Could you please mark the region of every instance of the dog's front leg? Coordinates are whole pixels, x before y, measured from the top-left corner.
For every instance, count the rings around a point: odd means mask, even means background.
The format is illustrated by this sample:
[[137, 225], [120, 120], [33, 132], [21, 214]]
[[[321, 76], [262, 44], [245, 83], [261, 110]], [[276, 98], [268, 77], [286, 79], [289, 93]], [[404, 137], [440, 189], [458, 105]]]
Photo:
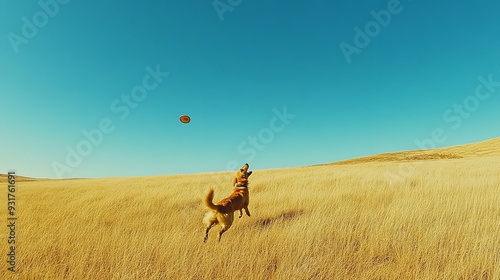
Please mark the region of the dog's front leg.
[[[247, 207], [244, 207], [245, 211], [248, 217], [249, 216], [250, 218], [250, 213]], [[241, 213], [241, 209], [240, 212]], [[240, 215], [241, 218], [241, 214]]]
[[241, 218], [243, 214], [242, 209], [238, 210], [240, 211], [239, 218]]

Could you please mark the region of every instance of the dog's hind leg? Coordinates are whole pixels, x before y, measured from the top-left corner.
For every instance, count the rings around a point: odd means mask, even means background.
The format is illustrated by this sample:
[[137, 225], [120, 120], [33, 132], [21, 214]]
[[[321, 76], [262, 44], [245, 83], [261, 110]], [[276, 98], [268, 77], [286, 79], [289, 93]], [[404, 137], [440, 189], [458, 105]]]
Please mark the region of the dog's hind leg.
[[222, 227], [221, 231], [219, 233], [219, 243], [221, 238], [221, 237], [224, 232], [226, 231], [231, 227], [234, 220], [234, 212], [231, 212], [226, 215], [223, 223], [220, 223]]
[[208, 235], [211, 228], [217, 224], [218, 223], [213, 223], [209, 225], [206, 229], [204, 238], [203, 242], [204, 240], [204, 243], [206, 243], [208, 239]]
[[220, 232], [219, 233], [219, 242], [220, 242], [222, 234], [229, 229], [229, 226], [224, 225]]

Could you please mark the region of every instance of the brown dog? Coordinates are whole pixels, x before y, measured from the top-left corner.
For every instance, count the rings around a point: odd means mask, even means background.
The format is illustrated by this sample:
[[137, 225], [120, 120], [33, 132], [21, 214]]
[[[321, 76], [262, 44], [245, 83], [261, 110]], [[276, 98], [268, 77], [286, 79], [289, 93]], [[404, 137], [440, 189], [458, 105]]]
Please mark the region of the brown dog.
[[219, 224], [223, 227], [219, 233], [219, 243], [223, 233], [231, 227], [234, 219], [234, 212], [238, 210], [240, 211], [239, 219], [242, 217], [242, 210], [244, 209], [247, 215], [250, 216], [250, 213], [248, 209], [249, 200], [248, 183], [248, 177], [253, 173], [248, 171], [249, 165], [246, 163], [237, 173], [233, 181], [234, 189], [233, 193], [228, 197], [222, 200], [218, 204], [213, 204], [214, 189], [210, 189], [204, 200], [206, 206], [212, 210], [206, 214], [204, 220], [206, 227], [204, 242], [207, 242], [209, 230], [215, 225]]

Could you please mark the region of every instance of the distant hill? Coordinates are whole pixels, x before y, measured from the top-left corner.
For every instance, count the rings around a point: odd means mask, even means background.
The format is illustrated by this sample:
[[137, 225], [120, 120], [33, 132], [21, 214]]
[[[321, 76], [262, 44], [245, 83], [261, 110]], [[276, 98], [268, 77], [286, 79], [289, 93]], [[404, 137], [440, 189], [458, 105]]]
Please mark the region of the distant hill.
[[331, 164], [341, 165], [346, 164], [354, 164], [370, 162], [388, 162], [405, 161], [426, 160], [455, 159], [477, 157], [493, 157], [500, 156], [500, 138], [496, 138], [485, 141], [449, 147], [424, 150], [417, 150], [397, 152], [387, 153], [364, 157], [351, 159], [332, 163]]
[[[19, 176], [16, 175], [16, 181], [19, 182], [34, 181], [38, 179], [36, 179], [27, 177]], [[8, 175], [6, 174], [0, 174], [0, 183], [6, 183], [7, 181]]]

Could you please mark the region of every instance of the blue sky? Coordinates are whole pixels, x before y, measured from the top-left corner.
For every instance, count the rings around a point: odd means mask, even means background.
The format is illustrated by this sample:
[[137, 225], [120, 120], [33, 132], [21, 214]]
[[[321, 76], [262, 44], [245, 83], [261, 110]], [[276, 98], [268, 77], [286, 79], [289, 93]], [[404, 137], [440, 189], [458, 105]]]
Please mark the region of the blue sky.
[[[12, 169], [21, 175], [50, 178], [135, 176], [192, 173], [232, 170], [248, 161], [254, 170], [309, 165], [392, 151], [418, 149], [421, 142], [437, 133], [431, 144], [440, 147], [479, 141], [499, 136], [500, 74], [500, 39], [497, 35], [499, 1], [479, 1], [439, 2], [426, 0], [414, 1], [290, 1], [285, 4], [281, 1], [111, 1], [44, 0], [24, 2], [4, 1], [0, 2], [0, 88], [2, 129], [0, 133], [0, 174]], [[342, 43], [358, 50], [347, 58], [342, 49]], [[191, 115], [191, 124], [179, 123], [179, 115]], [[97, 132], [102, 121], [106, 132]], [[378, 23], [373, 13], [380, 15]], [[89, 140], [84, 131], [92, 135]]]

